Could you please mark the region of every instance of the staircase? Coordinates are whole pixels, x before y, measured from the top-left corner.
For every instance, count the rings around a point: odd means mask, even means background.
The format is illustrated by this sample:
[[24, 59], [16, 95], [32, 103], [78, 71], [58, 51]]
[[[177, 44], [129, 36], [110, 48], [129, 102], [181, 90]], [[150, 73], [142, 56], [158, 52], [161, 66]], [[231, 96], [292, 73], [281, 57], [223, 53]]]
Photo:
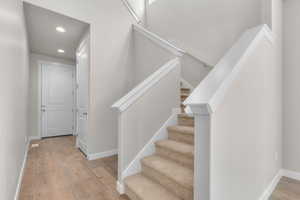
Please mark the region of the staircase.
[[[142, 169], [141, 173], [125, 178], [125, 192], [131, 200], [193, 200], [194, 156], [194, 119], [186, 114], [184, 114], [184, 107], [181, 103], [182, 114], [178, 114], [178, 125], [168, 127], [168, 139], [156, 142], [156, 152], [153, 156], [146, 157], [141, 160]], [[181, 100], [182, 102], [190, 95], [190, 90], [182, 87], [181, 92]]]

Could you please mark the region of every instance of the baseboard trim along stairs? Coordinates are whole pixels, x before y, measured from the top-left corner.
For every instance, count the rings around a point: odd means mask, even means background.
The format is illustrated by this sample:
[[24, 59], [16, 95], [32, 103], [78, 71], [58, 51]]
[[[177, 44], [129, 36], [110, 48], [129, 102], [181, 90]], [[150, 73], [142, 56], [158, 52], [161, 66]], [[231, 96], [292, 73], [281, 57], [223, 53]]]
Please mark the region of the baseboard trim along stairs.
[[[122, 190], [133, 200], [193, 200], [194, 168], [194, 118], [183, 113], [184, 109], [183, 105], [181, 109], [182, 113], [173, 114], [172, 116], [151, 140], [149, 144], [151, 148], [147, 147], [148, 151], [141, 152], [130, 166], [130, 170], [128, 169], [125, 175], [124, 185], [120, 183], [117, 184], [118, 190]], [[183, 88], [181, 90], [181, 103], [189, 96], [190, 90], [191, 89]]]

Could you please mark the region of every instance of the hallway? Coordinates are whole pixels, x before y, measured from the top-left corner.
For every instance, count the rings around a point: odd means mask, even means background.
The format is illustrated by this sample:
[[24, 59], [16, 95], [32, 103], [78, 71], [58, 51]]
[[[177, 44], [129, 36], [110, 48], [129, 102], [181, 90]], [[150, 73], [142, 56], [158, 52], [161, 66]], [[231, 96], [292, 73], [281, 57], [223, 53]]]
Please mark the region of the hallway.
[[117, 173], [117, 156], [91, 161], [87, 161], [83, 154], [75, 147], [75, 137], [71, 136], [67, 136], [65, 137], [57, 137], [34, 141], [30, 144], [38, 144], [38, 147], [30, 147], [28, 154], [27, 162], [21, 188], [20, 200], [128, 200], [128, 198], [119, 196], [115, 188]]
[[299, 200], [300, 198], [300, 181], [299, 181], [284, 177], [282, 177], [282, 178], [277, 186], [270, 199], [271, 200]]

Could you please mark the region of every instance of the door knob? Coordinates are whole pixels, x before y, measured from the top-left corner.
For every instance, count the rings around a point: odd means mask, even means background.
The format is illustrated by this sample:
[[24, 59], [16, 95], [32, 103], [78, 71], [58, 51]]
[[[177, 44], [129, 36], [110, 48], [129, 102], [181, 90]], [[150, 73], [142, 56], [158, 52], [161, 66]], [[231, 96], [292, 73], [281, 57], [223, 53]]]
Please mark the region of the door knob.
[[42, 112], [45, 112], [47, 110], [45, 109], [41, 109]]
[[86, 112], [84, 112], [83, 115], [88, 115], [88, 113]]

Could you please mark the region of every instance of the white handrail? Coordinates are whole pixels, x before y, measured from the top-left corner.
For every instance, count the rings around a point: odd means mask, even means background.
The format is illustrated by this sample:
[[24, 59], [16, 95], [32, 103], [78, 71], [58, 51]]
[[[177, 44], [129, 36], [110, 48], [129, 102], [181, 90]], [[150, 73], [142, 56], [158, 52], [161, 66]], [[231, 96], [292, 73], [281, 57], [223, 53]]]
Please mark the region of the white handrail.
[[175, 58], [167, 63], [151, 75], [122, 98], [112, 105], [112, 108], [118, 109], [119, 112], [123, 112], [128, 108], [141, 97], [158, 82], [171, 71], [176, 68], [176, 66], [181, 63], [180, 62], [178, 58]]
[[133, 29], [149, 39], [154, 42], [158, 45], [168, 50], [172, 53], [176, 55], [177, 56], [181, 56], [186, 53], [185, 52], [185, 51], [177, 47], [166, 40], [164, 39], [140, 25], [135, 25], [134, 23], [133, 28]]
[[133, 27], [133, 29], [140, 33], [149, 39], [157, 44], [173, 53], [174, 55], [178, 56], [182, 56], [184, 55], [189, 56], [198, 61], [204, 64], [205, 67], [213, 67], [200, 59], [196, 56], [189, 52], [178, 47], [154, 33], [143, 27], [144, 26], [134, 24]]
[[255, 46], [257, 41], [262, 37], [266, 37], [270, 42], [273, 42], [274, 37], [272, 32], [267, 25], [262, 25], [257, 27], [247, 30], [238, 41], [228, 52], [214, 68], [208, 75], [198, 86], [189, 97], [185, 100], [184, 104], [190, 108], [185, 111], [194, 113], [205, 114], [213, 113], [216, 109], [216, 108], [222, 100], [227, 90], [231, 84], [235, 79], [237, 75], [240, 70], [239, 65], [248, 54], [251, 49]]
[[136, 13], [130, 4], [127, 0], [122, 0], [122, 1], [126, 7], [129, 11], [130, 13], [134, 18], [137, 22], [139, 24], [143, 23], [142, 22], [141, 20]]

